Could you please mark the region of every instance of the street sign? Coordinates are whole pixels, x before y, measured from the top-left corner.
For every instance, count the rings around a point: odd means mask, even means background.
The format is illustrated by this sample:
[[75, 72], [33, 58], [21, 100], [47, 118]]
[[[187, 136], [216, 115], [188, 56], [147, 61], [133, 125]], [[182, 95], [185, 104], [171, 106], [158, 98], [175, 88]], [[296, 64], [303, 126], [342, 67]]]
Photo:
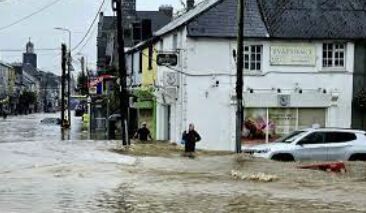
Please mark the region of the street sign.
[[178, 58], [177, 54], [170, 53], [168, 54], [158, 54], [157, 57], [157, 64], [160, 66], [176, 66], [178, 63]]

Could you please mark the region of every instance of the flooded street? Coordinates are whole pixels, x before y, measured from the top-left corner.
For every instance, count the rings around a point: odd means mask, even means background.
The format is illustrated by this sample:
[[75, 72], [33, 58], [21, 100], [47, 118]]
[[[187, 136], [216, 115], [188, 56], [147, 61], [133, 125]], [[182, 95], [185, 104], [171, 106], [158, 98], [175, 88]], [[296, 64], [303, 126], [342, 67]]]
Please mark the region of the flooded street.
[[[119, 146], [117, 141], [98, 141], [82, 140], [88, 137], [79, 131], [80, 120], [74, 120], [69, 140], [61, 141], [61, 132], [58, 126], [46, 126], [39, 124], [42, 118], [58, 115], [30, 115], [26, 116], [12, 117], [6, 120], [0, 120], [0, 212], [130, 212], [327, 212], [366, 212], [366, 172], [364, 163], [354, 163], [346, 165], [350, 172], [345, 175], [296, 169], [296, 163], [285, 164], [248, 158], [238, 158], [234, 155], [199, 156], [195, 159], [182, 158], [179, 154], [166, 157], [156, 157], [124, 155], [109, 151]], [[231, 175], [231, 170], [237, 170], [245, 174], [265, 173], [278, 176], [278, 181], [267, 183], [234, 179]]]

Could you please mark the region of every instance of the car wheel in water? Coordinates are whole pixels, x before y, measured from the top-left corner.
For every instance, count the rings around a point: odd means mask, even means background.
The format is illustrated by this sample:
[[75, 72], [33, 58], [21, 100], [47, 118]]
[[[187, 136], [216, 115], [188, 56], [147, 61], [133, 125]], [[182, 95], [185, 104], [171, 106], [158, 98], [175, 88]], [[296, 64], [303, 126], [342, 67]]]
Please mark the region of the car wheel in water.
[[294, 161], [294, 157], [290, 154], [277, 154], [271, 157], [273, 158], [270, 159], [277, 161], [287, 162], [291, 162]]
[[353, 154], [349, 159], [349, 161], [366, 161], [366, 154]]

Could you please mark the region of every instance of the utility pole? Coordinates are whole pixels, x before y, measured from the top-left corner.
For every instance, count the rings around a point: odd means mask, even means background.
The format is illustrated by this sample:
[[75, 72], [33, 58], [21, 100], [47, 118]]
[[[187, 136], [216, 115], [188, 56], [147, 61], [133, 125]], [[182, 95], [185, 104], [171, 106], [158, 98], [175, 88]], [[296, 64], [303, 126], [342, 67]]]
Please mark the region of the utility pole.
[[71, 125], [71, 116], [70, 105], [70, 101], [71, 83], [71, 67], [72, 63], [71, 50], [72, 47], [70, 46], [72, 45], [71, 42], [72, 33], [69, 29], [61, 27], [56, 27], [53, 29], [63, 31], [68, 33], [69, 37], [69, 48], [67, 60], [68, 72], [67, 76], [68, 78], [68, 90], [67, 94], [68, 98], [67, 97], [68, 102], [67, 106], [68, 110], [68, 125], [66, 126], [70, 127]]
[[67, 93], [68, 99], [67, 97], [68, 103], [68, 126], [70, 129], [71, 125], [71, 111], [70, 107], [71, 101], [70, 103], [71, 95], [71, 63], [72, 65], [71, 59], [72, 61], [71, 56], [71, 46], [69, 46], [68, 57], [68, 76], [67, 74], [68, 78], [68, 95]]
[[117, 35], [118, 41], [117, 39], [118, 45], [119, 72], [120, 82], [120, 107], [121, 113], [122, 141], [123, 145], [130, 145], [129, 137], [128, 115], [128, 95], [126, 81], [126, 75], [127, 75], [125, 63], [124, 40], [123, 28], [122, 5], [122, 0], [112, 0], [112, 6], [117, 15]]
[[65, 121], [66, 123], [65, 116], [65, 92], [66, 74], [66, 59], [67, 61], [66, 45], [64, 44], [63, 43], [61, 48], [62, 50], [62, 54], [61, 58], [62, 58], [61, 66], [62, 70], [61, 79], [61, 127], [64, 128], [65, 126]]
[[238, 22], [237, 53], [237, 75], [236, 90], [237, 100], [236, 123], [236, 151], [237, 153], [241, 153], [241, 141], [243, 122], [243, 110], [244, 112], [243, 105], [243, 67], [244, 63], [243, 58], [243, 47], [244, 41], [243, 43], [244, 29], [244, 0], [238, 0]]

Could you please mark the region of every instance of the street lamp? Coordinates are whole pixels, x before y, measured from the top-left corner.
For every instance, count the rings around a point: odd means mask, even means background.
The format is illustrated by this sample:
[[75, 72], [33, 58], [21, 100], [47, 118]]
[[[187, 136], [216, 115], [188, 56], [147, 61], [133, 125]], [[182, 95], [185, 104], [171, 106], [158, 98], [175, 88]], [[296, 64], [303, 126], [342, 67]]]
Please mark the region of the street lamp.
[[67, 32], [68, 32], [69, 36], [69, 44], [68, 61], [68, 95], [68, 122], [70, 128], [71, 126], [71, 114], [70, 105], [70, 101], [71, 79], [71, 50], [72, 52], [71, 41], [72, 33], [70, 29], [60, 27], [56, 27], [53, 29], [62, 31]]
[[71, 42], [72, 34], [71, 30], [70, 30], [66, 28], [58, 27], [53, 28], [56, 30], [65, 31], [63, 32], [68, 32], [69, 36], [69, 52], [71, 52]]

